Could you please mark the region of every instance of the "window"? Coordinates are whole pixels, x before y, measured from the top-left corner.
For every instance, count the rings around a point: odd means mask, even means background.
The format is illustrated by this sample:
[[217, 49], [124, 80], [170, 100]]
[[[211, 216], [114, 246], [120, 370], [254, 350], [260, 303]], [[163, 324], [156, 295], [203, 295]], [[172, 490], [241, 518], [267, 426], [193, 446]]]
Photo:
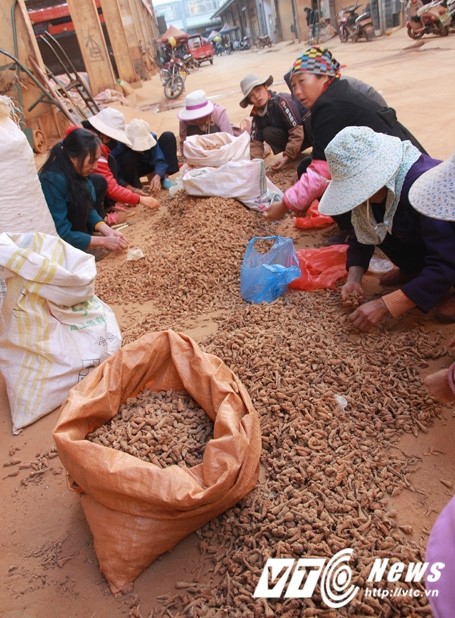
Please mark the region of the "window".
[[208, 13], [212, 13], [216, 11], [218, 7], [218, 2], [215, 0], [188, 0], [188, 11], [191, 16], [194, 16]]

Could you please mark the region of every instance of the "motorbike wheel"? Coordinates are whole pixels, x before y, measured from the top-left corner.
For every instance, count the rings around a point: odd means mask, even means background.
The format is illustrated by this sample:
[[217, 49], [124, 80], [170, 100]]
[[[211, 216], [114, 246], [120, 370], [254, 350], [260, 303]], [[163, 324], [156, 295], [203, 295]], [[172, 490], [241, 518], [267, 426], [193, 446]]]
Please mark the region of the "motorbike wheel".
[[442, 26], [437, 33], [439, 36], [443, 37], [448, 36], [449, 32], [449, 27], [445, 26]]
[[347, 31], [343, 28], [341, 28], [339, 34], [340, 38], [340, 42], [347, 42], [348, 40], [348, 35]]
[[184, 87], [184, 82], [183, 78], [179, 75], [172, 75], [167, 81], [164, 85], [164, 93], [166, 98], [170, 99], [174, 99], [179, 97], [183, 93]]
[[371, 41], [375, 36], [375, 33], [373, 28], [372, 27], [365, 30], [365, 36], [367, 41]]
[[423, 28], [421, 31], [417, 32], [415, 30], [414, 31], [412, 27], [408, 26], [407, 31], [408, 36], [414, 40], [417, 40], [423, 37], [424, 33], [424, 32]]

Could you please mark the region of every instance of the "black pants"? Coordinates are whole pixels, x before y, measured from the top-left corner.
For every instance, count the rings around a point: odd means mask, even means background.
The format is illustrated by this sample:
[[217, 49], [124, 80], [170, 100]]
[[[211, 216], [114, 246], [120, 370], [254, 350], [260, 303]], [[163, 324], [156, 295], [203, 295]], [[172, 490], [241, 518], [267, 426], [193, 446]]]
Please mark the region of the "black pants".
[[104, 219], [106, 213], [105, 210], [105, 199], [107, 188], [107, 182], [104, 176], [100, 174], [95, 173], [90, 175], [90, 178], [94, 186], [96, 195], [95, 207], [99, 215]]
[[[287, 131], [285, 131], [276, 127], [265, 127], [263, 130], [263, 135], [264, 141], [268, 143], [272, 149], [273, 153], [277, 154], [284, 151], [286, 147], [289, 137]], [[302, 151], [310, 147], [311, 145], [310, 141], [305, 133], [301, 148], [301, 152]]]
[[[142, 184], [140, 178], [154, 172], [154, 166], [150, 165], [144, 158], [141, 152], [137, 152], [127, 148], [122, 154], [120, 158], [121, 176], [127, 183], [136, 188], [141, 188]], [[169, 131], [163, 133], [158, 140], [158, 144], [168, 164], [168, 174], [175, 174], [179, 169], [177, 157], [177, 145], [175, 135]]]

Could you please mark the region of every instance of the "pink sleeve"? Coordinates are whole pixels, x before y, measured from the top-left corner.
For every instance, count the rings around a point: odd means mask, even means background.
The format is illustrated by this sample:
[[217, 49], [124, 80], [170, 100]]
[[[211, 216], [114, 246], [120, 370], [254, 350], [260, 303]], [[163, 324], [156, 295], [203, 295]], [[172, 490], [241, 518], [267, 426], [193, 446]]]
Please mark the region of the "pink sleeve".
[[326, 161], [320, 160], [313, 160], [306, 171], [294, 185], [286, 191], [283, 197], [283, 204], [290, 210], [299, 213], [306, 212], [314, 200], [320, 198], [329, 184], [330, 176], [328, 165]]
[[[212, 111], [212, 120], [220, 129], [220, 131], [229, 133], [229, 134], [233, 135], [233, 128], [231, 123], [227, 115], [226, 109], [222, 107], [217, 105], [214, 109], [215, 115]], [[217, 116], [214, 119], [213, 115]]]

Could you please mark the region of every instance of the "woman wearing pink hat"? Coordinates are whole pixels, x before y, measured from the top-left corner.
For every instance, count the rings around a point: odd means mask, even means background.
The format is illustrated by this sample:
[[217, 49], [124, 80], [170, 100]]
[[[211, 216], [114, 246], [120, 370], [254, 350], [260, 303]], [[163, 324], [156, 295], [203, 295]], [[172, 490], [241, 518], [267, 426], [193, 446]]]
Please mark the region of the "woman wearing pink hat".
[[225, 132], [233, 135], [234, 133], [232, 125], [229, 119], [225, 108], [207, 99], [205, 91], [201, 90], [197, 90], [188, 94], [185, 99], [185, 108], [178, 114], [179, 122], [179, 136], [181, 153], [183, 150], [183, 143], [188, 136]]

